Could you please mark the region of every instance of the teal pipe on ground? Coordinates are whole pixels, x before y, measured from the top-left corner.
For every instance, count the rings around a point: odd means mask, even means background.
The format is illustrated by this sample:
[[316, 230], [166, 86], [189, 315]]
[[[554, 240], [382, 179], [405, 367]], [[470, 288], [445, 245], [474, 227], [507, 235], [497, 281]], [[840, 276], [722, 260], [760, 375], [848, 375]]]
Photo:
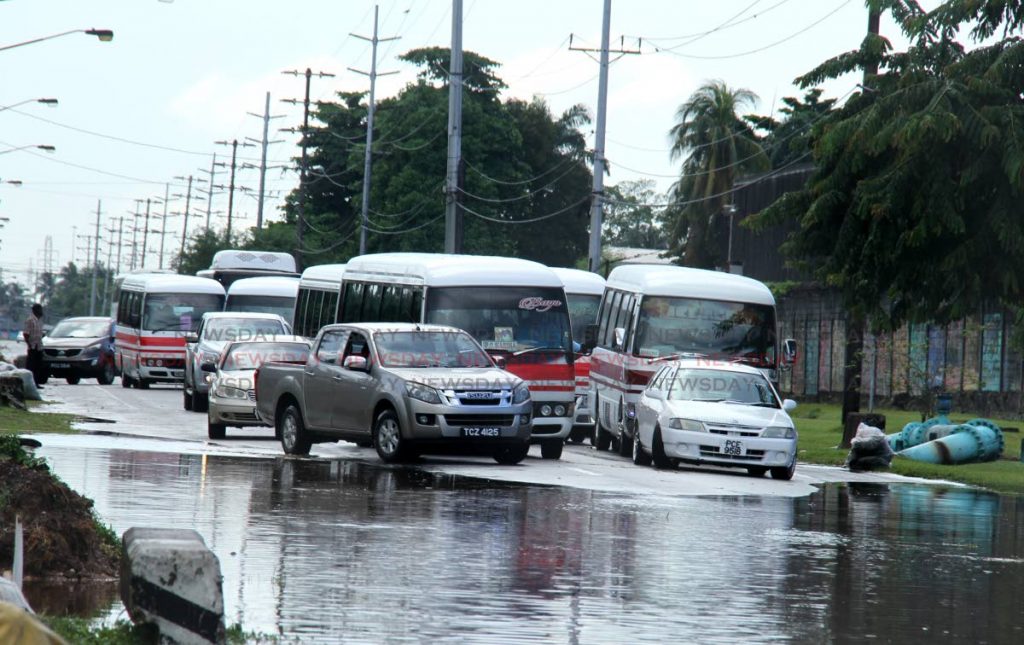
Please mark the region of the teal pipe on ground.
[[950, 425], [950, 420], [944, 415], [940, 415], [921, 422], [911, 422], [905, 425], [901, 432], [893, 434], [887, 436], [887, 440], [894, 452], [899, 452], [908, 448], [924, 443], [929, 440], [927, 437], [928, 430], [935, 426]]
[[906, 448], [896, 454], [916, 461], [938, 464], [961, 464], [997, 460], [1004, 449], [1004, 438], [1001, 429], [993, 422], [983, 419], [974, 419], [963, 424], [957, 425], [946, 436], [924, 443]]

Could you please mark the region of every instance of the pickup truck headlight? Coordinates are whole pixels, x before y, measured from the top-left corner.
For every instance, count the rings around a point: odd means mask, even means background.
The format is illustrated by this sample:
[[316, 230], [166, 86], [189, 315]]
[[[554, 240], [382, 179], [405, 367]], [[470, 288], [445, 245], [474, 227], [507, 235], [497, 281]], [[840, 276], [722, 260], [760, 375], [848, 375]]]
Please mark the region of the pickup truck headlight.
[[672, 418], [668, 426], [672, 429], [697, 432], [706, 432], [706, 428], [702, 422], [695, 420], [680, 418]]
[[432, 404], [439, 404], [443, 402], [440, 394], [435, 388], [422, 384], [411, 382], [407, 382], [405, 386], [406, 394], [410, 397], [417, 400]]
[[86, 347], [82, 350], [79, 356], [82, 358], [90, 358], [98, 355], [100, 351], [101, 347], [101, 343], [97, 342]]
[[776, 438], [791, 439], [796, 437], [796, 433], [793, 428], [784, 426], [773, 426], [765, 429], [761, 436], [763, 438]]
[[248, 399], [248, 394], [246, 390], [224, 385], [218, 385], [215, 389], [215, 395], [220, 398], [233, 399]]
[[530, 400], [530, 393], [527, 385], [522, 383], [517, 385], [513, 391], [512, 400], [512, 404], [520, 404]]
[[199, 364], [201, 365], [204, 363], [216, 363], [219, 358], [219, 354], [214, 352], [204, 351], [199, 353]]

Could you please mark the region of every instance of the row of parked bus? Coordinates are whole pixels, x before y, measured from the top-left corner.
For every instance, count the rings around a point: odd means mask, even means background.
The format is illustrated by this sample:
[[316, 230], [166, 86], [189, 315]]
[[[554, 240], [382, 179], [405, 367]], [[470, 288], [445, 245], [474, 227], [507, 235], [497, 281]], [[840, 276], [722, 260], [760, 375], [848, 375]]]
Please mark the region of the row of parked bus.
[[546, 457], [557, 458], [565, 440], [590, 438], [598, 449], [616, 448], [628, 455], [635, 432], [635, 405], [646, 383], [666, 360], [691, 357], [725, 359], [755, 366], [773, 382], [795, 348], [778, 340], [774, 298], [764, 284], [738, 275], [661, 265], [628, 265], [615, 268], [606, 280], [585, 271], [552, 268], [522, 259], [421, 253], [389, 253], [358, 256], [346, 264], [316, 265], [299, 274], [287, 254], [223, 251], [203, 277], [156, 273], [125, 276], [118, 281], [116, 358], [124, 386], [148, 387], [153, 382], [181, 382], [185, 370], [184, 335], [196, 330], [204, 313], [222, 310], [279, 313], [293, 326], [295, 335], [312, 340], [323, 326], [335, 323], [424, 323], [464, 329], [509, 371], [526, 381], [538, 410], [533, 421], [533, 435]]

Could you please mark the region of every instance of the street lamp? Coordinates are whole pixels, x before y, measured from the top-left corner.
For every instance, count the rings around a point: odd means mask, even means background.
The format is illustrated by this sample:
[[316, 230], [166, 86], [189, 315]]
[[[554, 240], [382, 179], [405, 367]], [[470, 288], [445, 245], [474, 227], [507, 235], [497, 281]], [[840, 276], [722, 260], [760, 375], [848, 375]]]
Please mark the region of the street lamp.
[[96, 36], [101, 42], [108, 42], [112, 40], [114, 35], [112, 30], [104, 29], [75, 29], [51, 35], [0, 47], [0, 51], [11, 49], [52, 39], [76, 33], [84, 33], [88, 35]]
[[727, 204], [723, 206], [723, 212], [728, 215], [728, 225], [729, 229], [728, 233], [727, 260], [726, 271], [731, 273], [733, 270], [733, 258], [732, 253], [734, 221], [734, 217], [738, 209], [735, 204]]
[[9, 149], [0, 151], [0, 155], [14, 152], [31, 148], [35, 148], [49, 152], [55, 152], [55, 147], [51, 145], [41, 144], [31, 144], [33, 145], [28, 145], [10, 148]]
[[5, 106], [0, 106], [0, 111], [11, 109], [30, 103], [34, 102], [53, 107], [54, 106], [58, 105], [58, 99], [54, 98], [39, 98], [35, 99], [27, 99], [11, 105]]

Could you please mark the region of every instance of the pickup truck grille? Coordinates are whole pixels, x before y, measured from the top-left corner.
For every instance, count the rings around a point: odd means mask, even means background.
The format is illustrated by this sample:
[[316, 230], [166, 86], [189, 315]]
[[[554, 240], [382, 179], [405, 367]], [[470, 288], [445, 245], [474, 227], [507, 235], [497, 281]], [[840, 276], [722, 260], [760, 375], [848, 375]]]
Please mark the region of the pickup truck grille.
[[463, 414], [447, 414], [444, 418], [448, 424], [454, 426], [471, 426], [504, 427], [511, 426], [514, 419], [514, 415]]
[[501, 390], [454, 390], [446, 393], [446, 396], [457, 401], [459, 405], [466, 406], [491, 406], [504, 404], [508, 404], [509, 393]]
[[70, 357], [77, 356], [81, 351], [81, 349], [45, 349], [44, 351], [47, 356], [55, 357], [59, 356], [66, 357]]

